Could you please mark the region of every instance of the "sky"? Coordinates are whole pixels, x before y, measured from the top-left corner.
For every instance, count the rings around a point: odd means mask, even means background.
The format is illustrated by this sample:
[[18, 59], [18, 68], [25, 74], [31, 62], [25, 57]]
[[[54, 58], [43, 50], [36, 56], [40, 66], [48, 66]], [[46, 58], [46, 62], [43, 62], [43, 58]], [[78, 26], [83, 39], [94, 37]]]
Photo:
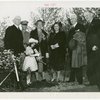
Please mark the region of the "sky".
[[16, 16], [21, 16], [23, 20], [24, 19], [29, 19], [30, 13], [32, 11], [36, 12], [37, 13], [36, 7], [34, 7], [33, 3], [29, 2], [0, 2], [0, 18], [10, 16], [11, 20], [12, 19]]
[[9, 17], [9, 22], [10, 20], [9, 24], [12, 24], [12, 21], [15, 16], [20, 16], [22, 20], [26, 20], [30, 21], [30, 13], [33, 12], [35, 16], [36, 15], [39, 15], [38, 10], [39, 7], [48, 7], [55, 6], [55, 3], [50, 2], [52, 3], [47, 2], [45, 3], [43, 2], [39, 3], [41, 2], [27, 1], [0, 1], [0, 21], [3, 21], [5, 19], [3, 18]]
[[[2, 1], [4, 0], [0, 0], [0, 19], [3, 17], [10, 16], [12, 18], [17, 15], [21, 16], [23, 20], [24, 19], [28, 19], [30, 15], [30, 12], [33, 11], [35, 12], [33, 13], [37, 13], [37, 7], [49, 7], [53, 6], [51, 7], [59, 6], [66, 7], [64, 8], [71, 6], [69, 7], [74, 6], [78, 6], [76, 7], [81, 6], [82, 6], [82, 4], [86, 5], [89, 3], [84, 2], [82, 3], [74, 1], [68, 2], [69, 0], [66, 0], [67, 2], [64, 2], [64, 0], [59, 0], [59, 2], [57, 2], [57, 0], [52, 1], [54, 0], [46, 0], [48, 1], [44, 0], [22, 0], [18, 1], [20, 0], [16, 1], [18, 0], [12, 0], [14, 1], [10, 0], [9, 1], [7, 0]], [[95, 4], [92, 2], [91, 2], [91, 3]]]
[[0, 19], [1, 23], [4, 19], [4, 18], [9, 17], [9, 21], [11, 21], [7, 24], [12, 24], [12, 21], [15, 16], [20, 16], [22, 20], [28, 20], [30, 23], [30, 13], [33, 12], [35, 16], [36, 15], [39, 15], [38, 10], [39, 7], [46, 7], [55, 6], [55, 4], [53, 3], [49, 3], [51, 4], [42, 2], [40, 3], [41, 2], [27, 1], [0, 1]]

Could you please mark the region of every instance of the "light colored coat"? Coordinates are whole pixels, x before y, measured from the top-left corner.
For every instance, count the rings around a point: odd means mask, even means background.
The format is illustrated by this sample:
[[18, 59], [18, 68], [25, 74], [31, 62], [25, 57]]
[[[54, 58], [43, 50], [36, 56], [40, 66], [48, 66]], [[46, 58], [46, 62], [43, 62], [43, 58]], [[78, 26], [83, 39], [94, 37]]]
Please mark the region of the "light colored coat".
[[79, 68], [84, 65], [87, 65], [87, 59], [86, 46], [86, 38], [85, 33], [78, 31], [73, 35], [73, 39], [77, 40], [77, 46], [72, 52], [72, 68]]

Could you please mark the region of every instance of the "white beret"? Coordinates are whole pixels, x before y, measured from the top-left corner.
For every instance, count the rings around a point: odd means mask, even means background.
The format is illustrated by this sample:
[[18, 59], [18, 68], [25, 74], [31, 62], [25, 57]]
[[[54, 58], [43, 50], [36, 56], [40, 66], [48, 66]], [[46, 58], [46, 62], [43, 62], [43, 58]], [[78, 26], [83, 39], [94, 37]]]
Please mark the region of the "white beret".
[[30, 38], [29, 41], [29, 43], [38, 43], [38, 40], [34, 39], [35, 38]]

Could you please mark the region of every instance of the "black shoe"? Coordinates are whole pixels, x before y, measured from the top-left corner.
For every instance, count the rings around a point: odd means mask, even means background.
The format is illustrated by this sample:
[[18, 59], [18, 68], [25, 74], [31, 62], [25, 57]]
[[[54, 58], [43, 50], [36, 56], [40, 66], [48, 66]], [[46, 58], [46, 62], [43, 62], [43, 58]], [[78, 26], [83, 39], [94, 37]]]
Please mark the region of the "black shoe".
[[96, 84], [94, 84], [83, 84], [86, 86], [92, 86]]
[[84, 83], [79, 83], [79, 85], [82, 85]]
[[21, 91], [25, 90], [25, 87], [19, 82], [17, 82], [17, 89], [21, 90]]
[[41, 82], [46, 82], [46, 79], [42, 79], [44, 80], [41, 80]]
[[39, 83], [41, 81], [39, 80], [38, 80], [33, 83]]
[[26, 88], [27, 87], [22, 87], [20, 88], [21, 92], [25, 90]]
[[73, 81], [65, 81], [69, 83], [71, 82], [75, 82]]

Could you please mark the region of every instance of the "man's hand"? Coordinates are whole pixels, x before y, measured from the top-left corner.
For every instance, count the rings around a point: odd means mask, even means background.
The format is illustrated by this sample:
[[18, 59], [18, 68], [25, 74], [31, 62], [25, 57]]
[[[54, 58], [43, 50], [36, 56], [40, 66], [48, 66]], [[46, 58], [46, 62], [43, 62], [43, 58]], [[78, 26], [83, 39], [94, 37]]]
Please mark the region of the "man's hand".
[[46, 53], [46, 58], [49, 58], [49, 53]]
[[55, 49], [54, 45], [51, 45], [51, 49]]
[[92, 48], [93, 52], [94, 51], [98, 50], [98, 47], [94, 45]]

